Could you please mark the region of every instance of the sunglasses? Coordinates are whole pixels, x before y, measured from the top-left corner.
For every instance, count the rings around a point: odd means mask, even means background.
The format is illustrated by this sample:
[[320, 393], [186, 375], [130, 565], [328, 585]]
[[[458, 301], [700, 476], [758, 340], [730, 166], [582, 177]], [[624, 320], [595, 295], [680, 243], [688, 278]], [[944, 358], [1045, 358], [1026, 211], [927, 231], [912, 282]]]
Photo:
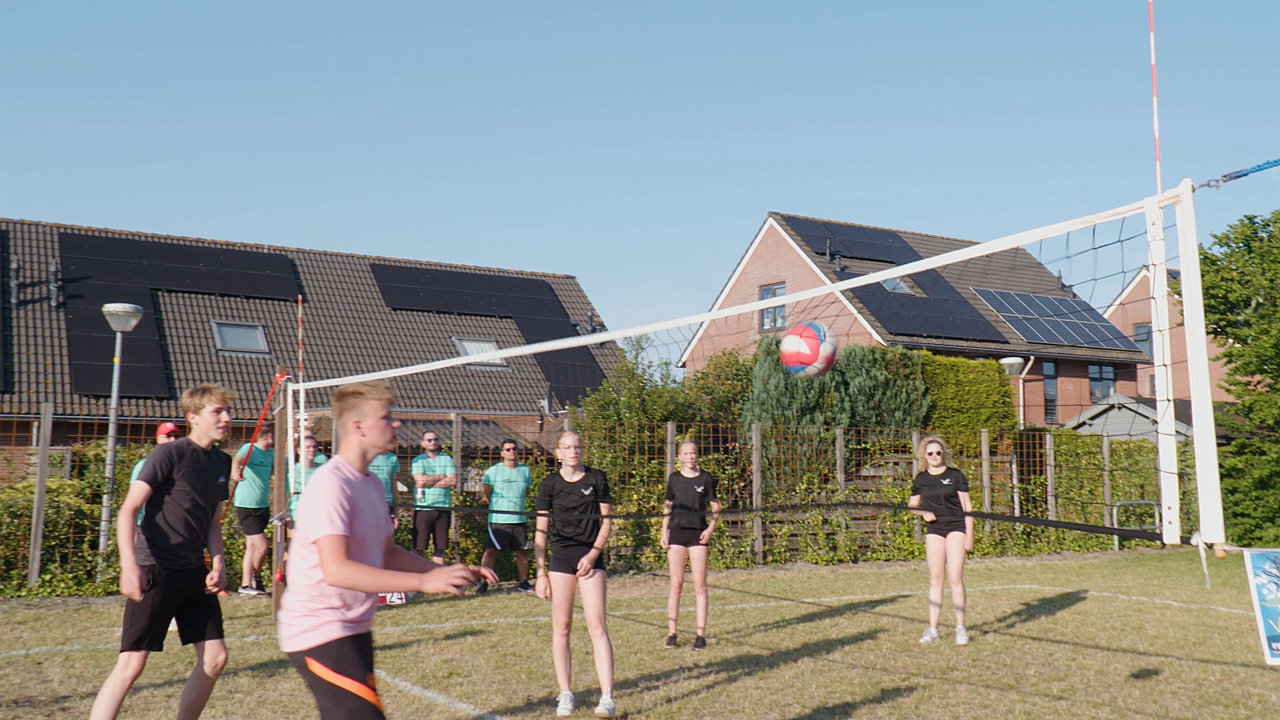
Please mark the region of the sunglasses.
[[436, 438], [424, 438], [423, 442], [434, 443], [438, 443], [440, 439]]
[[942, 456], [944, 452], [940, 451], [926, 451], [925, 454], [927, 456]]

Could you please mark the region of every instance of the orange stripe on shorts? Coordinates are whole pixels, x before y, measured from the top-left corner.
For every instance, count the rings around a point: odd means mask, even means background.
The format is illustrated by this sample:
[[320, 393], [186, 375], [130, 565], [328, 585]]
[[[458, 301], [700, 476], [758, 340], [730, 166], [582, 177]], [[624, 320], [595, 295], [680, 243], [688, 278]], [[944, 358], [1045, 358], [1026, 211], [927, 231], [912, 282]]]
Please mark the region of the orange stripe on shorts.
[[[318, 677], [358, 696], [368, 701], [381, 711], [385, 711], [378, 695], [374, 688], [347, 677], [336, 672], [310, 657], [305, 657], [306, 663], [309, 670]], [[374, 680], [371, 674], [370, 681]]]

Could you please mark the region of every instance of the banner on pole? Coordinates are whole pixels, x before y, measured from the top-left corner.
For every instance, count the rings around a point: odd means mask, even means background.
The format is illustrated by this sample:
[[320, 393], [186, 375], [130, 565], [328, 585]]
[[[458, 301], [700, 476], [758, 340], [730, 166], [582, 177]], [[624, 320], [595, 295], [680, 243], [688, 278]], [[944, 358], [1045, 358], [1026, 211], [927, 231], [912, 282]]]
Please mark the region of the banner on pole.
[[1280, 550], [1245, 550], [1246, 570], [1249, 578], [1252, 600], [1265, 659], [1268, 665], [1280, 665]]

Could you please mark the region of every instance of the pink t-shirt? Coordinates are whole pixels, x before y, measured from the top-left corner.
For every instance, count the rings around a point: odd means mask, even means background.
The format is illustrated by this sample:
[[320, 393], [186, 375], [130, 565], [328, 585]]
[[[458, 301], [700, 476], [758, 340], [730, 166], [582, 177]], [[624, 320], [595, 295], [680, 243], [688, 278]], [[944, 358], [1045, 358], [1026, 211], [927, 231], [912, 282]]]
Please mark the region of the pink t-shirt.
[[343, 535], [349, 538], [350, 560], [378, 568], [384, 567], [385, 550], [393, 529], [383, 484], [375, 474], [359, 472], [340, 456], [335, 456], [312, 474], [298, 502], [294, 531], [289, 546], [286, 586], [277, 618], [279, 644], [283, 652], [298, 652], [341, 638], [370, 631], [377, 606], [377, 594], [334, 587], [325, 582], [315, 539], [330, 535]]

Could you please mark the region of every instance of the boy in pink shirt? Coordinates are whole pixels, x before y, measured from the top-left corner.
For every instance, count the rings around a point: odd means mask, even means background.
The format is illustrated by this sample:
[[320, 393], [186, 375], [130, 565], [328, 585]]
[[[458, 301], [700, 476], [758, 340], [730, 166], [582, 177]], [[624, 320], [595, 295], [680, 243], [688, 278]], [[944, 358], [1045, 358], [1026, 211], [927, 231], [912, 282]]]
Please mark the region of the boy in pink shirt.
[[335, 456], [314, 472], [300, 498], [289, 548], [286, 585], [278, 615], [278, 642], [315, 697], [323, 720], [346, 718], [356, 720], [385, 718], [375, 684], [371, 628], [379, 592], [415, 592], [460, 594], [480, 577], [496, 583], [496, 575], [489, 569], [464, 565], [442, 566], [396, 546], [382, 481], [367, 469], [371, 460], [394, 446], [400, 424], [392, 415], [393, 396], [385, 383], [355, 383], [337, 388], [331, 403], [340, 446]]

